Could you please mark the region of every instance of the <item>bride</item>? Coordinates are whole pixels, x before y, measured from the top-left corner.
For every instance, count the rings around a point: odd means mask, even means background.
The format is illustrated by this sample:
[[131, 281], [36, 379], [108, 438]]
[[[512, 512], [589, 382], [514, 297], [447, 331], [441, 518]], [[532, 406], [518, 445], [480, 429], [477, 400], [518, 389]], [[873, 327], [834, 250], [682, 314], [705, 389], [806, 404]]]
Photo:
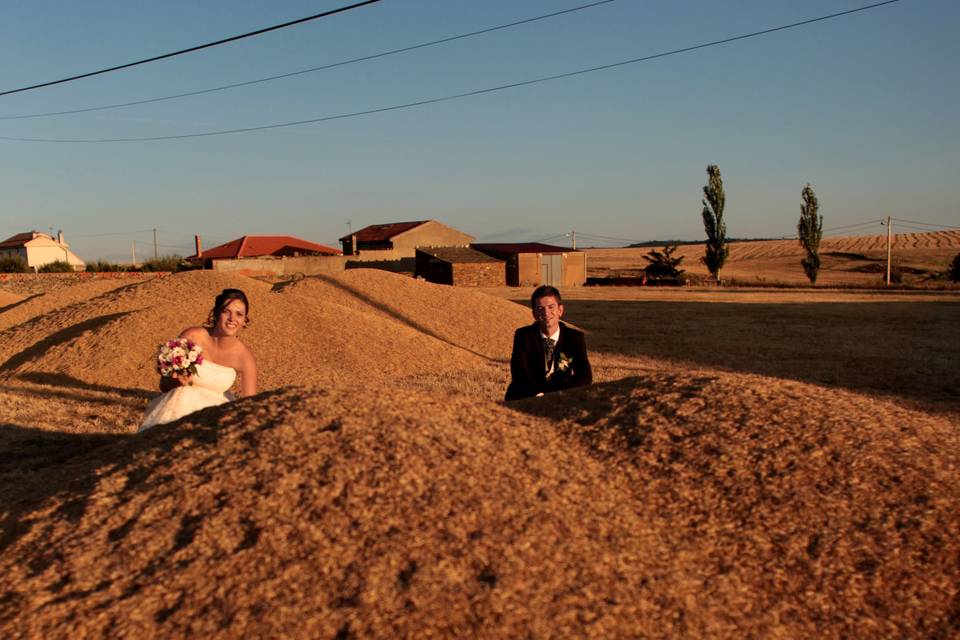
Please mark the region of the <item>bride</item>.
[[234, 395], [228, 391], [239, 376], [240, 397], [256, 394], [256, 365], [252, 352], [238, 337], [240, 330], [249, 323], [249, 305], [245, 294], [240, 289], [224, 289], [217, 297], [206, 326], [186, 328], [179, 336], [191, 340], [202, 348], [203, 362], [198, 366], [196, 375], [174, 374], [170, 377], [161, 377], [160, 390], [166, 392], [153, 400], [147, 408], [139, 429], [141, 431], [156, 425], [171, 422], [200, 409], [234, 400]]

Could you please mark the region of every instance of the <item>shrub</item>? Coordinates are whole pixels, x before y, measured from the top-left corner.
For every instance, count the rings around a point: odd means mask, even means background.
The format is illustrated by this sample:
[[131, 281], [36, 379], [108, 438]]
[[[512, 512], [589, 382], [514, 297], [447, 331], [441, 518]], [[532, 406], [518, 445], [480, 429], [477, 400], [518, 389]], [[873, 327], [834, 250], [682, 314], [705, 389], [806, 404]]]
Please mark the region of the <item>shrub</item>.
[[57, 261], [51, 262], [39, 267], [38, 271], [42, 273], [52, 273], [73, 272], [74, 268], [66, 261], [59, 260]]
[[954, 258], [949, 267], [947, 271], [947, 277], [953, 282], [960, 282], [960, 252]]
[[123, 272], [128, 270], [126, 265], [101, 260], [97, 260], [96, 262], [87, 263], [86, 268], [86, 272], [95, 272], [99, 273], [106, 272]]
[[668, 244], [663, 249], [663, 251], [652, 250], [642, 257], [648, 262], [644, 272], [651, 278], [656, 279], [670, 279], [682, 281], [685, 271], [678, 268], [684, 258], [672, 256], [678, 247], [678, 244]]
[[25, 273], [29, 271], [26, 262], [17, 257], [4, 257], [0, 259], [0, 273]]
[[[895, 263], [891, 265], [890, 272], [890, 284], [899, 284], [903, 282], [903, 278], [904, 270], [899, 265]], [[884, 269], [882, 279], [885, 284], [886, 282], [886, 269]]]
[[180, 255], [168, 255], [157, 258], [144, 261], [141, 266], [142, 271], [147, 272], [153, 272], [166, 271], [173, 272], [177, 271], [182, 259]]

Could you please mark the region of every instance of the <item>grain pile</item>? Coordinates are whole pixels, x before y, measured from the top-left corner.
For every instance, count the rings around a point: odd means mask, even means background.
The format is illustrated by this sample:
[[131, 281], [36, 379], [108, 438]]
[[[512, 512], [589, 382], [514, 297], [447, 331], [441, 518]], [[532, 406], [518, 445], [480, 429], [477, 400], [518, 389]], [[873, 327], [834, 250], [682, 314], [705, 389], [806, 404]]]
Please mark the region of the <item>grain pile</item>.
[[[118, 290], [50, 312], [0, 333], [0, 570], [0, 636], [7, 637], [875, 637], [949, 637], [960, 633], [960, 436], [952, 420], [853, 393], [762, 376], [689, 369], [624, 355], [597, 353], [598, 380], [633, 369], [645, 373], [554, 396], [503, 405], [489, 380], [503, 380], [513, 327], [529, 322], [529, 310], [482, 294], [426, 284], [386, 273], [360, 271], [277, 286], [236, 276], [191, 272]], [[155, 385], [154, 373], [130, 362], [149, 361], [156, 342], [205, 317], [214, 295], [225, 287], [242, 287], [251, 298], [253, 325], [243, 334], [257, 354], [266, 392], [138, 435], [121, 432]], [[443, 378], [467, 379], [466, 387], [442, 383]], [[56, 428], [66, 413], [74, 423]]]
[[0, 331], [23, 323], [33, 318], [95, 297], [106, 292], [122, 287], [129, 286], [131, 282], [118, 279], [93, 279], [71, 283], [52, 281], [41, 281], [40, 285], [33, 284], [28, 291], [17, 293], [0, 290], [0, 308], [17, 303], [16, 307], [4, 310], [0, 315]]
[[158, 343], [206, 319], [215, 295], [228, 286], [244, 289], [250, 299], [252, 323], [242, 336], [255, 352], [261, 374], [260, 389], [270, 389], [289, 384], [332, 385], [346, 378], [391, 381], [422, 372], [437, 374], [494, 369], [501, 371], [509, 353], [513, 328], [529, 321], [529, 312], [512, 303], [465, 291], [455, 304], [444, 287], [382, 272], [372, 274], [356, 271], [339, 278], [313, 279], [289, 286], [277, 286], [241, 276], [197, 271], [149, 281], [57, 310], [0, 333], [0, 375], [25, 377], [35, 381], [67, 379], [97, 387], [153, 389], [157, 383], [151, 360]]
[[16, 304], [22, 301], [24, 297], [12, 292], [0, 290], [0, 310], [6, 310], [5, 308]]
[[0, 627], [6, 636], [397, 637], [703, 636], [864, 637], [942, 636], [958, 631], [957, 564], [960, 547], [960, 441], [951, 424], [890, 406], [882, 416], [842, 418], [842, 412], [869, 408], [847, 393], [814, 405], [815, 387], [794, 383], [774, 394], [759, 377], [673, 375], [629, 379], [562, 396], [559, 402], [523, 401], [515, 409], [459, 396], [436, 397], [399, 390], [291, 388], [202, 413], [135, 438], [116, 438], [64, 464], [43, 467], [0, 495], [8, 523], [0, 567], [6, 578], [0, 598]]

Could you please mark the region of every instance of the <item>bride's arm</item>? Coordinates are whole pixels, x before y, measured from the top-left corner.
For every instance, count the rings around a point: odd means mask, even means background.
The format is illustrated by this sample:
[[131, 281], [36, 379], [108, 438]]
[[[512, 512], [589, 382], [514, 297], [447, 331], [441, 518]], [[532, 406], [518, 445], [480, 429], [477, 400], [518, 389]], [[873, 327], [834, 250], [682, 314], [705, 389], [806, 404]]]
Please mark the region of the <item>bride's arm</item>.
[[257, 369], [254, 357], [248, 348], [243, 359], [243, 368], [239, 371], [240, 377], [240, 396], [243, 397], [255, 395], [257, 386]]

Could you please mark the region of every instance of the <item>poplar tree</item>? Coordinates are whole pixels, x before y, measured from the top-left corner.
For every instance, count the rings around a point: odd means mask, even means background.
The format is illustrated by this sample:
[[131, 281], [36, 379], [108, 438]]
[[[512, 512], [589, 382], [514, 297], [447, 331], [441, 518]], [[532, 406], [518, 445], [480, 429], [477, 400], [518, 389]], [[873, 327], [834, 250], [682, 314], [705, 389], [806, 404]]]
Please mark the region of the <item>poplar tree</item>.
[[818, 213], [818, 199], [808, 182], [802, 192], [801, 215], [798, 224], [798, 235], [800, 243], [806, 251], [806, 257], [800, 261], [804, 271], [811, 283], [815, 284], [820, 266], [819, 247], [822, 235], [822, 227], [823, 219]]
[[726, 240], [726, 229], [723, 217], [725, 202], [725, 195], [718, 165], [709, 165], [706, 170], [708, 174], [708, 184], [702, 188], [704, 195], [702, 215], [707, 238], [705, 256], [701, 259], [718, 283], [720, 282], [720, 271], [724, 264], [729, 252]]

